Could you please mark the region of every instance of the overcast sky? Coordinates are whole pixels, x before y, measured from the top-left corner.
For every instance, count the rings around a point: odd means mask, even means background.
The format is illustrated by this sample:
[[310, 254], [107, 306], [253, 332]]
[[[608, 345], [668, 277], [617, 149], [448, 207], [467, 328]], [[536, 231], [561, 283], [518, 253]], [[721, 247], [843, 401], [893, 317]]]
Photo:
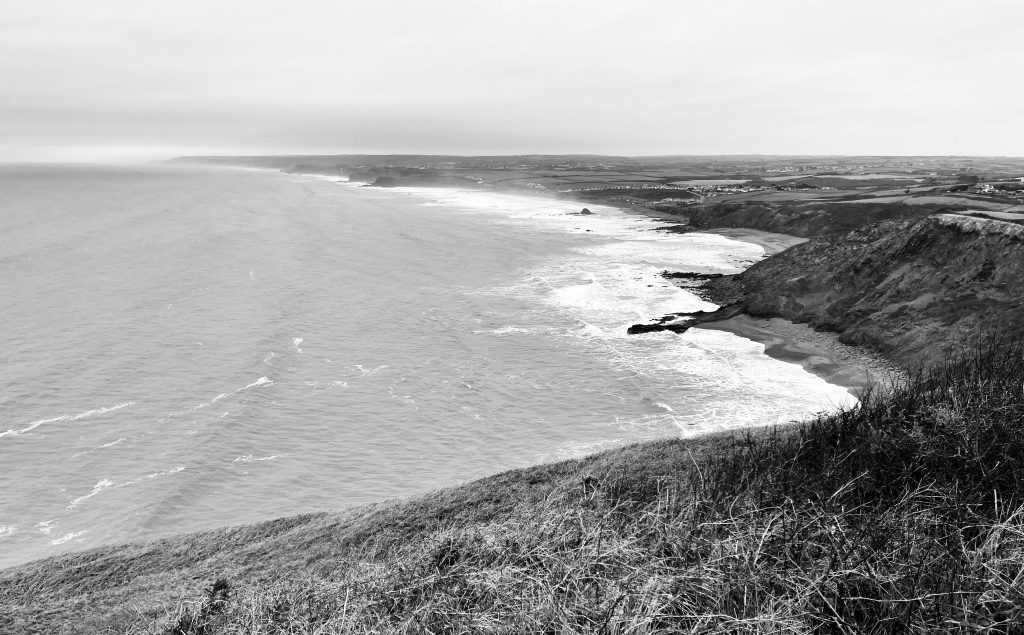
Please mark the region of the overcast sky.
[[305, 1], [219, 0], [0, 0], [0, 161], [159, 158], [181, 154], [349, 153], [854, 154], [937, 154], [1024, 155], [1024, 2], [1016, 0], [914, 1], [725, 0], [675, 1], [445, 0]]

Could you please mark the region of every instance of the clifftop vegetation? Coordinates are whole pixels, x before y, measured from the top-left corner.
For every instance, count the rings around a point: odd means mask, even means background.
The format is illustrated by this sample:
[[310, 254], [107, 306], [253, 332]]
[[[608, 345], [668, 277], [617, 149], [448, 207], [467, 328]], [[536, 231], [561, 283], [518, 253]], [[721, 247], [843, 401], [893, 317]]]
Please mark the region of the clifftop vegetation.
[[[972, 158], [862, 158], [766, 157], [723, 159], [694, 158], [548, 157], [389, 157], [389, 165], [551, 188], [585, 186], [599, 202], [656, 205], [656, 191], [672, 193], [661, 211], [689, 218], [698, 227], [749, 227], [816, 237], [731, 277], [707, 281], [714, 292], [744, 301], [751, 312], [778, 314], [842, 333], [847, 341], [872, 345], [910, 362], [932, 363], [928, 369], [886, 395], [867, 395], [856, 408], [777, 428], [636, 445], [567, 462], [516, 470], [412, 499], [193, 534], [141, 545], [113, 546], [44, 560], [0, 572], [0, 633], [135, 633], [186, 635], [301, 633], [625, 633], [728, 632], [763, 633], [1021, 632], [1024, 608], [1024, 343], [987, 336], [1024, 323], [1019, 288], [1024, 260], [1019, 226], [963, 217], [930, 216], [956, 202], [1016, 221], [1012, 200], [934, 196], [938, 187], [985, 168]], [[885, 191], [893, 182], [827, 193], [736, 192], [709, 204], [679, 179], [780, 175], [858, 177], [850, 172], [883, 169], [923, 181], [906, 201]], [[338, 157], [255, 157], [247, 165], [336, 165]], [[1001, 179], [1024, 165], [991, 163]], [[955, 357], [942, 357], [964, 341], [970, 344]]]
[[513, 471], [415, 499], [179, 537], [144, 545], [112, 547], [53, 558], [0, 573], [0, 629], [5, 632], [230, 633], [350, 633], [569, 632], [660, 633], [717, 630], [736, 632], [1014, 632], [1024, 617], [1024, 499], [1024, 347], [1014, 342], [989, 342], [983, 350], [940, 365], [886, 397], [864, 399], [859, 407], [797, 425], [691, 441], [671, 440], [639, 445], [568, 462]]
[[974, 346], [994, 333], [1024, 335], [1024, 299], [1021, 294], [1021, 283], [1024, 279], [1024, 229], [1018, 224], [954, 214], [942, 214], [918, 220], [899, 220], [868, 225], [851, 232], [817, 237], [755, 264], [741, 274], [707, 281], [706, 288], [711, 297], [723, 305], [738, 301], [750, 314], [779, 316], [838, 333], [844, 342], [870, 346], [908, 368], [939, 362], [948, 351], [964, 345]]

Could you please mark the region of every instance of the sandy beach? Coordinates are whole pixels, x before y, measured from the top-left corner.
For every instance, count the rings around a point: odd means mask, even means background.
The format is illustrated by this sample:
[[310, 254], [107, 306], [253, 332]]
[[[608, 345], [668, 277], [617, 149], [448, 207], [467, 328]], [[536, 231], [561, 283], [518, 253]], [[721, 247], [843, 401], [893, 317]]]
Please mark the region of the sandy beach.
[[[835, 334], [815, 330], [806, 324], [799, 324], [780, 318], [757, 318], [745, 315], [735, 317], [694, 327], [728, 332], [765, 345], [765, 354], [780, 360], [799, 364], [808, 371], [835, 385], [844, 387], [854, 396], [860, 398], [868, 388], [887, 390], [907, 376], [904, 371], [877, 353], [865, 348], [843, 344]], [[716, 228], [699, 232], [720, 235], [761, 246], [769, 256], [807, 241], [807, 238], [743, 228]]]
[[864, 348], [841, 343], [835, 334], [817, 331], [805, 324], [799, 324], [780, 318], [758, 318], [742, 315], [717, 322], [703, 324], [697, 328], [729, 332], [765, 345], [765, 354], [774, 358], [799, 365], [830, 383], [847, 389], [853, 396], [860, 398], [868, 388], [886, 391], [906, 377], [902, 370], [876, 353]]
[[791, 247], [807, 241], [809, 239], [789, 235], [744, 228], [716, 228], [714, 229], [702, 229], [693, 233], [700, 233], [720, 235], [739, 241], [757, 244], [765, 250], [767, 256], [773, 255]]
[[[767, 256], [773, 255], [800, 243], [805, 242], [809, 239], [790, 235], [745, 228], [724, 228], [694, 229], [692, 233], [714, 234], [741, 241], [760, 245], [765, 251]], [[679, 217], [646, 208], [631, 208], [622, 206], [617, 208], [627, 213], [650, 217], [677, 226], [680, 221]], [[668, 228], [660, 228], [664, 231]]]

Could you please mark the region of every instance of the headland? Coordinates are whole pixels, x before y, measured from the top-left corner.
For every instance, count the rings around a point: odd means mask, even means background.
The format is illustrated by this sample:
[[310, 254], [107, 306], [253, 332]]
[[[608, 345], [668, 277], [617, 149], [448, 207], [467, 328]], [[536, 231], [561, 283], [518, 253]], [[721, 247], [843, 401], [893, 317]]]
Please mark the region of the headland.
[[[854, 390], [865, 386], [859, 375], [885, 372], [865, 350], [910, 373], [906, 380], [850, 409], [789, 426], [640, 444], [565, 462], [515, 470], [415, 498], [61, 556], [0, 572], [0, 630], [11, 632], [265, 633], [298, 630], [326, 632], [634, 632], [727, 631], [772, 632], [1011, 632], [1021, 620], [1019, 536], [1024, 535], [1024, 393], [1024, 294], [1023, 159], [964, 157], [361, 157], [190, 158], [194, 161], [326, 173], [382, 186], [429, 184], [545, 192], [571, 200], [626, 207], [666, 219], [665, 231], [728, 231], [735, 239], [760, 240], [770, 255], [736, 276], [695, 277], [694, 272], [666, 272], [729, 311], [696, 327], [725, 329], [764, 343], [769, 354], [792, 360]], [[672, 315], [663, 323], [688, 328], [685, 317]]]

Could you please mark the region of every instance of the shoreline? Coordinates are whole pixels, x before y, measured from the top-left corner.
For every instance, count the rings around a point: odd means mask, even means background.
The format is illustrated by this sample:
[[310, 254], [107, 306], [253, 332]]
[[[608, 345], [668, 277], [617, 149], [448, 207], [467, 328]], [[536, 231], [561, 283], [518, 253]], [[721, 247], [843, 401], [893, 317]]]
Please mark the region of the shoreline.
[[[870, 349], [841, 343], [836, 334], [816, 330], [805, 324], [798, 324], [782, 318], [758, 318], [744, 314], [691, 327], [728, 332], [765, 346], [764, 354], [774, 359], [799, 365], [806, 371], [833, 385], [841, 387], [858, 400], [870, 389], [886, 392], [906, 378], [906, 371]], [[764, 250], [764, 259], [773, 256], [791, 247], [807, 242], [808, 238], [748, 228], [703, 228], [692, 231], [672, 231], [666, 227], [654, 229], [671, 233], [712, 234], [759, 246]], [[661, 222], [678, 224], [678, 217], [641, 207], [632, 207], [554, 197], [547, 193], [510, 191], [493, 193], [553, 201], [572, 206], [607, 207], [630, 215], [646, 217]], [[683, 289], [693, 289], [680, 284]]]
[[[806, 371], [833, 385], [846, 389], [849, 394], [858, 399], [870, 389], [886, 392], [906, 378], [906, 372], [874, 351], [861, 347], [841, 343], [836, 334], [818, 331], [805, 324], [798, 324], [782, 318], [758, 318], [744, 314], [692, 327], [728, 332], [765, 346], [764, 354], [774, 359], [799, 365]], [[748, 228], [724, 227], [720, 228], [696, 229], [691, 232], [667, 232], [674, 233], [712, 234], [759, 246], [764, 250], [766, 259], [791, 247], [807, 242], [808, 238]], [[532, 192], [493, 192], [546, 200], [577, 206], [608, 207], [630, 215], [641, 216], [668, 223], [678, 223], [678, 217], [641, 207], [632, 207], [567, 199]], [[658, 228], [654, 231], [664, 231], [668, 228]]]
[[695, 230], [689, 233], [698, 233], [720, 235], [737, 241], [755, 244], [765, 249], [765, 257], [769, 257], [794, 246], [808, 241], [809, 239], [790, 235], [745, 228], [713, 228]]
[[[722, 227], [718, 228], [694, 228], [690, 230], [672, 230], [669, 225], [663, 228], [658, 228], [658, 231], [665, 231], [669, 233], [698, 233], [719, 235], [742, 242], [746, 242], [758, 245], [764, 249], [766, 257], [774, 255], [784, 250], [809, 240], [808, 238], [747, 228]], [[667, 213], [640, 207], [631, 207], [619, 206], [602, 203], [600, 204], [617, 209], [628, 214], [648, 217], [669, 224], [679, 226], [680, 218]]]
[[[764, 354], [778, 360], [799, 365], [806, 371], [833, 385], [842, 387], [858, 400], [870, 390], [885, 393], [908, 378], [905, 371], [876, 352], [866, 348], [842, 343], [836, 334], [816, 330], [806, 324], [798, 324], [780, 317], [760, 318], [744, 314], [712, 322], [705, 322], [691, 328], [724, 331], [764, 345]], [[765, 252], [765, 258], [773, 256], [791, 247], [807, 242], [807, 238], [746, 228], [710, 228], [688, 232], [720, 235], [734, 240], [759, 245]], [[652, 212], [651, 217], [670, 220], [666, 215]], [[642, 214], [641, 209], [632, 212]]]
[[764, 345], [766, 355], [778, 360], [799, 365], [807, 371], [834, 385], [842, 387], [858, 400], [869, 391], [886, 393], [906, 379], [906, 373], [877, 353], [861, 347], [843, 344], [835, 334], [815, 330], [807, 324], [798, 324], [782, 318], [759, 318], [743, 314], [715, 322], [704, 323], [693, 328], [728, 332]]

